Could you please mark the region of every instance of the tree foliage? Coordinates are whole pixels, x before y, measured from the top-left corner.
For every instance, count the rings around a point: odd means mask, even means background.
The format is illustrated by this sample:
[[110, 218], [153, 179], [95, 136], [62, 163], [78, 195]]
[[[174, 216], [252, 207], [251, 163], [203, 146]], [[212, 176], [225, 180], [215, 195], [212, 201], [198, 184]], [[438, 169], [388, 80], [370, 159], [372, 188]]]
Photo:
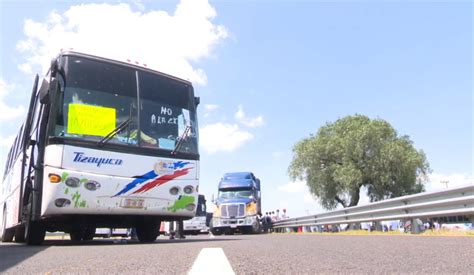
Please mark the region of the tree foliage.
[[360, 190], [364, 185], [371, 202], [422, 192], [429, 170], [429, 165], [422, 150], [417, 151], [408, 136], [399, 136], [393, 127], [387, 122], [381, 119], [371, 119], [362, 115], [346, 116], [333, 123], [328, 123], [319, 129], [317, 133], [296, 143], [293, 149], [294, 156], [288, 170], [290, 175], [293, 179], [305, 180], [312, 194], [318, 198], [325, 209], [333, 209], [339, 204], [345, 207], [358, 205]]

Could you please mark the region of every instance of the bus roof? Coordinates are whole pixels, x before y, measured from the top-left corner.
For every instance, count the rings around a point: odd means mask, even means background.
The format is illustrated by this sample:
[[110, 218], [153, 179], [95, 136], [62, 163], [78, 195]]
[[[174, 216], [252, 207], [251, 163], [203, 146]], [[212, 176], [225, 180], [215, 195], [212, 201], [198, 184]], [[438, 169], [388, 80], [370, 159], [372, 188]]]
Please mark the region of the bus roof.
[[107, 62], [112, 63], [119, 65], [130, 67], [140, 70], [149, 72], [163, 76], [177, 81], [187, 85], [192, 86], [192, 84], [190, 81], [179, 78], [159, 71], [151, 69], [147, 67], [146, 63], [139, 64], [141, 63], [137, 61], [133, 61], [129, 59], [126, 60], [127, 62], [109, 58], [103, 57], [98, 56], [77, 51], [73, 50], [62, 50], [57, 57], [58, 58], [62, 56], [76, 56], [83, 57], [99, 61]]

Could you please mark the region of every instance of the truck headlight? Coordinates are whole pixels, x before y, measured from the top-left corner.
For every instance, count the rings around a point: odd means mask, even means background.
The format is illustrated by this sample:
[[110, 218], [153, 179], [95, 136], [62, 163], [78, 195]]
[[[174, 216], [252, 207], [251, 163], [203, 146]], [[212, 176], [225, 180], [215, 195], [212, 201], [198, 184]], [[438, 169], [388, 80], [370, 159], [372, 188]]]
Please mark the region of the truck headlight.
[[245, 222], [247, 225], [253, 225], [256, 220], [256, 216], [252, 216], [250, 217], [246, 217]]
[[257, 207], [255, 203], [249, 203], [248, 205], [247, 203], [246, 209], [246, 213], [249, 215], [256, 215], [257, 213]]

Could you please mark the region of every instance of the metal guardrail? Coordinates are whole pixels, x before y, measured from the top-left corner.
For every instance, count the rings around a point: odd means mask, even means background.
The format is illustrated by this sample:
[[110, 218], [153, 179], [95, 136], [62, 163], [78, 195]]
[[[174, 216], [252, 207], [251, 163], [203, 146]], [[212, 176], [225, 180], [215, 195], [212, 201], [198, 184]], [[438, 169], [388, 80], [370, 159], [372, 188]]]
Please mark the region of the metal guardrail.
[[273, 223], [273, 228], [283, 228], [307, 226], [336, 225], [369, 222], [436, 217], [466, 215], [474, 222], [474, 185], [461, 186], [463, 187], [452, 188], [441, 191], [420, 193], [377, 202], [359, 206], [350, 207], [314, 215], [311, 215], [277, 221]]

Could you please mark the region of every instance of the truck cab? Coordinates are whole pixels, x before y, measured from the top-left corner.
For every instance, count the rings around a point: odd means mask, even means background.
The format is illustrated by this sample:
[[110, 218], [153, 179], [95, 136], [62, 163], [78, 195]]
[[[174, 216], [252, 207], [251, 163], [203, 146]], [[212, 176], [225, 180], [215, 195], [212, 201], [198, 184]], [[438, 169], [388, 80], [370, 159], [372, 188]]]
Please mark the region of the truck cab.
[[224, 174], [219, 183], [218, 188], [218, 195], [215, 201], [216, 207], [210, 225], [210, 230], [214, 235], [227, 234], [232, 234], [235, 232], [240, 232], [244, 234], [255, 234], [261, 232], [261, 226], [259, 218], [261, 214], [261, 196], [260, 181], [252, 172], [236, 172]]

